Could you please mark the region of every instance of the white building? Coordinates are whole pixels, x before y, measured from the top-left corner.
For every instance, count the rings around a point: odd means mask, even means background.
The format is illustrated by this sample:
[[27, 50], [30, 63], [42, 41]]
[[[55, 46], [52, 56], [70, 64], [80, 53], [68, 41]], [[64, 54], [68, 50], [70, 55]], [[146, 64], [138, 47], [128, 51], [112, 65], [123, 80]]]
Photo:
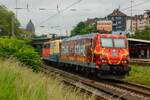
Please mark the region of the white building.
[[[133, 33], [138, 30], [140, 30], [138, 31], [144, 30], [145, 27], [149, 25], [150, 25], [150, 20], [148, 14], [143, 14], [145, 15], [135, 15], [135, 16], [131, 18], [131, 17], [128, 17], [126, 23], [126, 31], [129, 33]], [[131, 20], [132, 18], [132, 30], [131, 27]]]

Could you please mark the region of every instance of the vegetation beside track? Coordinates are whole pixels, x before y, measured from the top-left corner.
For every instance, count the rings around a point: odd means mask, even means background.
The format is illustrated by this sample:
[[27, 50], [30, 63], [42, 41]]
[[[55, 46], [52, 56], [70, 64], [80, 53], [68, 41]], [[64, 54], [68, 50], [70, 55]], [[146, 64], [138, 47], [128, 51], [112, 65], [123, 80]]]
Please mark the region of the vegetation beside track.
[[150, 74], [150, 66], [144, 67], [137, 65], [133, 65], [130, 72], [129, 76], [126, 76], [125, 80], [137, 83], [150, 86], [150, 76], [149, 78]]
[[27, 39], [20, 39], [12, 37], [0, 37], [0, 57], [8, 58], [12, 57], [11, 56], [16, 58], [21, 62], [29, 67], [30, 67], [34, 70], [32, 71], [38, 71], [40, 70], [41, 62], [40, 57], [36, 51], [29, 45], [29, 40]]
[[87, 95], [82, 94], [76, 89], [74, 89], [70, 87], [65, 86], [62, 82], [61, 84], [61, 79], [59, 78], [56, 79], [56, 77], [48, 76], [41, 73], [34, 73], [29, 69], [25, 67], [21, 63], [16, 60], [12, 59], [4, 59], [0, 58], [0, 96], [0, 100], [91, 100], [91, 98], [88, 98]]

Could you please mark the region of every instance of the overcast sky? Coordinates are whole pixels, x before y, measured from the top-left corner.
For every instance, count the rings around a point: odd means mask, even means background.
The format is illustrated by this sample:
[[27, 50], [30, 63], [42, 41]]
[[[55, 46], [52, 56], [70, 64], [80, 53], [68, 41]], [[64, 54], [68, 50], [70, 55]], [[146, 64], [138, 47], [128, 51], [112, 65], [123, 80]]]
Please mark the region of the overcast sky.
[[[57, 10], [57, 3], [59, 6], [59, 10], [61, 10], [67, 7], [80, 0], [17, 0], [18, 2], [18, 7], [21, 8], [27, 8], [27, 3], [29, 6], [29, 10], [26, 9], [18, 10], [18, 18], [21, 23], [21, 27], [26, 27], [26, 25], [29, 21], [31, 19], [35, 25], [37, 35], [38, 34], [56, 33], [59, 34], [66, 34], [66, 30], [69, 32], [77, 23], [81, 21], [85, 21], [88, 18], [100, 17], [104, 17], [109, 14], [115, 9], [120, 7], [120, 11], [121, 10], [128, 15], [130, 15], [130, 8], [126, 10], [123, 10], [131, 6], [130, 0], [81, 0], [81, 2], [80, 2], [66, 10], [62, 13], [58, 14], [54, 16], [58, 11]], [[133, 13], [136, 14], [143, 14], [145, 9], [150, 9], [150, 0], [134, 0], [133, 5], [135, 5], [139, 4], [139, 5], [134, 7], [133, 9]], [[16, 0], [0, 0], [0, 4], [2, 4], [4, 5], [15, 12], [16, 2]], [[39, 8], [44, 8], [48, 10], [42, 10], [44, 11], [39, 10]], [[76, 11], [71, 11], [71, 9], [76, 9]], [[45, 27], [40, 27], [40, 26], [44, 26]], [[60, 26], [61, 27], [56, 27], [56, 26]], [[53, 16], [55, 17], [50, 17]]]

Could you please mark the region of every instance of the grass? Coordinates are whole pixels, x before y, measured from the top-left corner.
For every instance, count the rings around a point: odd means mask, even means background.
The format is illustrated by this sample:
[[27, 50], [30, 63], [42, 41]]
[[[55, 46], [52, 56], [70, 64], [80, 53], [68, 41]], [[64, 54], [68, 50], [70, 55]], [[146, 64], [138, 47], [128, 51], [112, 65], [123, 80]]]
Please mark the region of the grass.
[[0, 58], [0, 100], [94, 100], [94, 97], [90, 97], [85, 94], [79, 92], [79, 90], [72, 88], [67, 86], [62, 83], [60, 78], [57, 78], [57, 79], [51, 76], [48, 76], [41, 73], [33, 73], [32, 70], [29, 69], [25, 67], [22, 66], [25, 66], [21, 64], [17, 61], [13, 59], [4, 59]]
[[136, 65], [132, 65], [132, 68], [130, 72], [129, 76], [126, 76], [125, 80], [138, 83], [141, 84], [150, 86], [150, 66], [145, 67]]

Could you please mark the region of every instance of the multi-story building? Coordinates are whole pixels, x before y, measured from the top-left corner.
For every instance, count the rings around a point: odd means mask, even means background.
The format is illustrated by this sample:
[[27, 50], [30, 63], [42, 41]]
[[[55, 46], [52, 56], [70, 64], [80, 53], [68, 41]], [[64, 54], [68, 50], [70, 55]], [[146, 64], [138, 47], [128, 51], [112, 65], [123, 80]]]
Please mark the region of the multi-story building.
[[[97, 24], [97, 22], [102, 21], [112, 21], [112, 33], [131, 33], [135, 34], [133, 33], [138, 30], [140, 31], [144, 29], [146, 25], [147, 26], [150, 26], [150, 10], [146, 10], [146, 12], [144, 14], [140, 15], [136, 15], [132, 17], [130, 16], [128, 16], [122, 12], [118, 9], [115, 9], [113, 12], [106, 17], [104, 18], [90, 18], [92, 19], [88, 18], [85, 22], [87, 24]], [[98, 26], [97, 29], [98, 30], [100, 30]], [[132, 21], [132, 25], [131, 27], [131, 23]]]
[[111, 20], [112, 22], [113, 27], [112, 25], [113, 28], [113, 31], [117, 33], [121, 33], [125, 32], [126, 28], [126, 23], [127, 15], [122, 12], [118, 9], [115, 9], [112, 13], [107, 16], [108, 20]]
[[[136, 20], [133, 18], [135, 17], [127, 17], [126, 24], [126, 32], [131, 34], [132, 33], [133, 34], [136, 30]], [[132, 27], [131, 29], [131, 24], [132, 23]], [[132, 18], [132, 22], [131, 22], [131, 18]], [[131, 32], [131, 30], [132, 30], [132, 31]]]
[[145, 14], [148, 16], [148, 24], [150, 27], [150, 10], [146, 10]]
[[112, 31], [112, 21], [108, 20], [99, 20], [101, 21], [97, 21], [96, 29], [99, 31], [110, 32]]
[[137, 24], [137, 29], [135, 30], [144, 30], [145, 26], [149, 25], [148, 24], [148, 20], [147, 22], [148, 19], [147, 18], [148, 16], [144, 14], [145, 15], [136, 15], [135, 17]]
[[[142, 15], [136, 15], [132, 17], [127, 17], [126, 26], [126, 31], [129, 33], [133, 33], [138, 30], [140, 30], [138, 31], [144, 30], [145, 27], [148, 26], [150, 21], [149, 22], [149, 17], [146, 13]], [[131, 23], [132, 21], [132, 25]]]

